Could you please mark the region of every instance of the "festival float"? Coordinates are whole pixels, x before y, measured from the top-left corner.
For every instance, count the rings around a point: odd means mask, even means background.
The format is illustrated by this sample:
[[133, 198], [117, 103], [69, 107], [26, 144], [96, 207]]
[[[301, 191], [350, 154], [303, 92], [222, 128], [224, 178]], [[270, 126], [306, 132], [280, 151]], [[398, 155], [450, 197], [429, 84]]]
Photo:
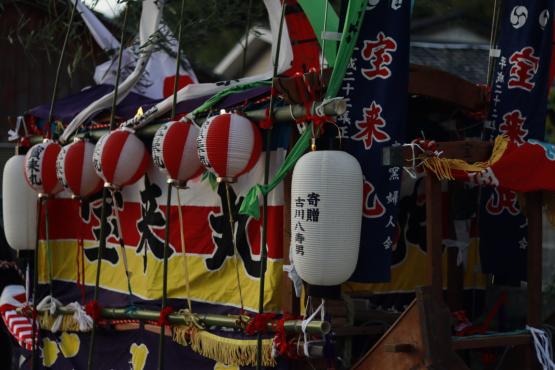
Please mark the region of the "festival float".
[[[494, 2], [486, 78], [481, 85], [441, 69], [410, 63], [411, 1], [349, 0], [338, 2], [298, 0], [263, 0], [270, 28], [266, 36], [251, 34], [249, 20], [242, 51], [228, 56], [223, 65], [242, 55], [244, 71], [250, 36], [268, 39], [271, 64], [266, 72], [218, 82], [200, 82], [180, 49], [188, 2], [179, 1], [178, 28], [175, 37], [164, 22], [165, 1], [143, 0], [135, 47], [129, 47], [129, 4], [122, 11], [121, 35], [118, 40], [80, 0], [65, 2], [69, 19], [49, 103], [27, 110], [10, 136], [17, 150], [3, 168], [3, 223], [7, 244], [18, 252], [17, 281], [1, 287], [0, 311], [21, 369], [336, 369], [555, 369], [552, 350], [553, 307], [542, 313], [542, 239], [544, 213], [555, 226], [555, 145], [544, 142], [548, 92], [552, 82], [553, 0], [542, 0], [523, 5], [515, 0]], [[95, 73], [96, 85], [60, 100], [58, 91], [68, 40], [80, 17], [102, 50], [112, 50], [112, 58]], [[524, 314], [512, 321], [507, 319], [512, 292], [494, 287], [518, 285], [525, 280]], [[441, 115], [453, 125], [424, 127]], [[171, 52], [157, 46], [163, 29]]]

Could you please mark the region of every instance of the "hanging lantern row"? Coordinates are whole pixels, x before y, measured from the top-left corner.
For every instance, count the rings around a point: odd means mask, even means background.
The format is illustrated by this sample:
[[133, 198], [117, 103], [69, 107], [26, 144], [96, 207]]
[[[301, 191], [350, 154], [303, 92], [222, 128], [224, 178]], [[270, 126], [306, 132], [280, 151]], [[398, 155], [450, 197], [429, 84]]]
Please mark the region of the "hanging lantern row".
[[[76, 197], [84, 198], [100, 191], [103, 182], [107, 186], [119, 189], [137, 182], [145, 173], [149, 163], [148, 150], [140, 139], [129, 129], [123, 128], [102, 136], [95, 146], [87, 141], [79, 140], [63, 148], [53, 141], [47, 140], [30, 148], [24, 160], [19, 159], [18, 163], [23, 161], [23, 177], [29, 186], [41, 196], [52, 196], [66, 188]], [[261, 154], [261, 136], [256, 125], [241, 115], [227, 113], [208, 119], [200, 130], [191, 122], [174, 121], [162, 126], [157, 132], [153, 140], [152, 155], [154, 165], [166, 173], [169, 180], [178, 185], [184, 185], [187, 181], [201, 173], [203, 167], [215, 173], [217, 177], [232, 182], [253, 168]]]

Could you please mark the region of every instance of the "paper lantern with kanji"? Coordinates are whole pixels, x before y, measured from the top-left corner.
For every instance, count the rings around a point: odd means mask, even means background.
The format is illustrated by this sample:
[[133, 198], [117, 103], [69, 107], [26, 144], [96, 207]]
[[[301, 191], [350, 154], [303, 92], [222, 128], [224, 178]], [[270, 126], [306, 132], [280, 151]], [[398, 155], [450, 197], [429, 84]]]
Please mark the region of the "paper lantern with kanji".
[[144, 144], [131, 130], [123, 129], [119, 129], [103, 136], [96, 144], [93, 155], [93, 163], [97, 173], [106, 183], [110, 187], [120, 188], [135, 183], [145, 174], [149, 161], [149, 154]]
[[56, 174], [56, 163], [57, 157], [61, 149], [60, 145], [50, 140], [45, 141], [30, 148], [25, 157], [24, 172], [27, 183], [38, 193], [42, 195], [53, 195], [63, 190], [63, 186], [59, 181]]
[[6, 163], [3, 172], [2, 198], [4, 230], [7, 241], [11, 248], [18, 250], [30, 250], [34, 249], [36, 240], [37, 216], [37, 197], [35, 191], [27, 185], [23, 169], [25, 161], [25, 156], [21, 155], [12, 156]]
[[164, 171], [170, 180], [178, 185], [185, 185], [188, 180], [200, 174], [202, 170], [202, 166], [199, 160], [197, 150], [197, 139], [199, 131], [198, 127], [189, 121], [174, 121], [161, 126], [157, 131], [153, 139], [152, 148], [152, 156], [154, 165]]
[[94, 145], [88, 141], [79, 140], [62, 148], [58, 156], [56, 166], [58, 178], [62, 184], [72, 192], [74, 196], [82, 198], [87, 197], [96, 193], [101, 190], [103, 183], [102, 179], [98, 175], [95, 170], [92, 159], [94, 150]]
[[357, 263], [361, 230], [363, 195], [363, 177], [360, 165], [356, 159], [344, 151], [311, 151], [299, 159], [295, 166], [292, 177], [291, 204], [291, 256], [299, 276], [311, 285], [328, 286], [338, 285], [348, 280], [354, 271]]
[[200, 161], [204, 167], [216, 174], [219, 178], [232, 183], [238, 177], [252, 169], [260, 157], [262, 142], [260, 133], [256, 125], [246, 118], [237, 114], [227, 113], [212, 117], [205, 122], [201, 128], [198, 138], [198, 153]]

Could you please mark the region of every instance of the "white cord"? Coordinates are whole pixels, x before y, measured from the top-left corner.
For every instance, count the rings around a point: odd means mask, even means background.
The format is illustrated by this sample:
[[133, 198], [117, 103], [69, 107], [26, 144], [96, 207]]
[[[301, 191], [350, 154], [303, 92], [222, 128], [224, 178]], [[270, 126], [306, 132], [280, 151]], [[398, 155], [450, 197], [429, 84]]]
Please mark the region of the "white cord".
[[555, 370], [555, 363], [553, 360], [553, 351], [551, 343], [551, 334], [547, 331], [542, 329], [531, 327], [527, 325], [526, 328], [531, 332], [534, 342], [536, 353], [537, 358], [543, 369], [544, 370]]
[[415, 148], [417, 148], [423, 153], [426, 151], [418, 144], [414, 142], [413, 143], [409, 143], [401, 145], [404, 147], [410, 147], [412, 152], [412, 154], [411, 158], [412, 164], [410, 167], [404, 166], [402, 167], [412, 179], [417, 179], [416, 168], [422, 165], [423, 161], [416, 165], [416, 157]]
[[[303, 348], [304, 354], [307, 358], [309, 357], [308, 338], [307, 334], [306, 329], [311, 321], [313, 321], [317, 314], [320, 313], [321, 315], [321, 320], [323, 321], [325, 317], [325, 299], [322, 298], [322, 302], [314, 312], [306, 319], [302, 321], [301, 327], [304, 339]], [[305, 310], [305, 314], [307, 311], [310, 300], [310, 295], [307, 301], [307, 306]]]

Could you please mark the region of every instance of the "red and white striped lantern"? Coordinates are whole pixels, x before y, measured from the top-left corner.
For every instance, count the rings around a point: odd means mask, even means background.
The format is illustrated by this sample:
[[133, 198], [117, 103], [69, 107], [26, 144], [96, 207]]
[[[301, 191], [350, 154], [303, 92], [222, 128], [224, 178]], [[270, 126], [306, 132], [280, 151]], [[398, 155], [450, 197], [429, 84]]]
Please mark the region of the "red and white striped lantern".
[[153, 139], [152, 148], [152, 156], [155, 167], [156, 166], [166, 173], [169, 180], [183, 186], [188, 180], [200, 174], [202, 170], [202, 166], [199, 160], [197, 152], [197, 139], [199, 131], [198, 127], [189, 121], [174, 121], [166, 124], [158, 129]]
[[58, 155], [56, 164], [57, 176], [61, 183], [72, 192], [74, 196], [82, 198], [89, 196], [96, 193], [101, 190], [103, 183], [102, 179], [98, 176], [93, 165], [92, 159], [94, 150], [94, 145], [88, 141], [78, 140], [73, 143], [63, 147]]
[[260, 133], [256, 125], [246, 118], [240, 115], [231, 113], [225, 113], [208, 119], [201, 128], [197, 141], [198, 145], [198, 154], [200, 161], [204, 167], [215, 173], [221, 181], [232, 182], [238, 177], [252, 169], [258, 160], [262, 147], [262, 141]]
[[63, 188], [56, 175], [56, 163], [57, 157], [61, 149], [60, 145], [50, 140], [45, 141], [30, 148], [25, 157], [24, 168], [25, 180], [37, 193], [50, 196], [60, 192]]
[[105, 185], [120, 188], [137, 182], [146, 172], [149, 161], [149, 154], [144, 144], [131, 130], [125, 129], [119, 129], [103, 136], [96, 144], [93, 155], [93, 162], [96, 172], [106, 183]]

